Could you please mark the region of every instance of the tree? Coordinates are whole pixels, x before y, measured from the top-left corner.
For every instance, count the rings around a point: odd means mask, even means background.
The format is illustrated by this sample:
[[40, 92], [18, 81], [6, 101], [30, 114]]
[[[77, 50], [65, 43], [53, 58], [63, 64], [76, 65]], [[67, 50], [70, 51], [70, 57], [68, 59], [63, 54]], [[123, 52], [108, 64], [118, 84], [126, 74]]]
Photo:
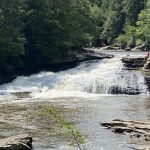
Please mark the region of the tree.
[[[9, 71], [9, 68], [18, 67], [20, 67], [21, 61], [18, 59], [17, 58], [19, 58], [19, 56], [24, 54], [24, 48], [25, 40], [23, 32], [23, 27], [24, 25], [22, 21], [24, 14], [24, 1], [22, 0], [12, 0], [14, 1], [8, 0], [1, 0], [0, 3], [0, 64], [1, 72], [5, 73], [5, 71], [1, 68], [7, 68]], [[15, 63], [12, 61], [15, 56], [16, 60], [16, 62], [19, 61], [17, 62], [19, 63]]]
[[123, 10], [125, 18], [124, 26], [123, 29], [123, 33], [116, 39], [116, 43], [114, 44], [117, 44], [119, 46], [130, 49], [131, 48], [135, 47], [136, 43], [136, 24], [138, 17], [139, 14], [142, 9], [144, 9], [145, 0], [137, 1], [139, 0], [131, 0], [133, 1], [128, 0], [124, 0], [123, 3]]
[[123, 7], [122, 9], [122, 4], [121, 2], [123, 1], [119, 0], [113, 0], [108, 3], [110, 4], [106, 3], [106, 4], [108, 8], [106, 15], [106, 21], [104, 22], [103, 29], [101, 36], [108, 39], [110, 43], [111, 42], [112, 43], [115, 38], [120, 34], [123, 32], [124, 22], [125, 19], [124, 14], [122, 11]]
[[87, 0], [63, 0], [65, 1], [59, 0], [32, 0], [28, 0], [27, 4], [28, 8], [27, 26], [25, 32], [26, 37], [27, 41], [26, 48], [26, 55], [29, 61], [34, 60], [34, 64], [37, 65], [44, 64], [48, 64], [56, 62], [60, 62], [64, 59], [65, 60], [68, 55], [68, 50], [80, 48], [86, 42], [87, 38], [91, 35], [89, 28], [92, 29], [92, 23], [90, 20], [90, 9], [89, 4]]
[[123, 10], [126, 15], [126, 24], [128, 25], [135, 26], [136, 24], [136, 22], [138, 18], [138, 16], [141, 10], [143, 10], [145, 5], [145, 0], [131, 0], [133, 1], [129, 0], [124, 0], [123, 6], [124, 4]]
[[147, 46], [149, 49], [150, 45], [150, 29], [149, 31], [150, 27], [150, 0], [147, 0], [146, 6], [144, 10], [140, 12], [142, 13], [139, 14], [139, 17], [137, 23], [136, 33], [138, 41], [139, 44], [143, 44]]

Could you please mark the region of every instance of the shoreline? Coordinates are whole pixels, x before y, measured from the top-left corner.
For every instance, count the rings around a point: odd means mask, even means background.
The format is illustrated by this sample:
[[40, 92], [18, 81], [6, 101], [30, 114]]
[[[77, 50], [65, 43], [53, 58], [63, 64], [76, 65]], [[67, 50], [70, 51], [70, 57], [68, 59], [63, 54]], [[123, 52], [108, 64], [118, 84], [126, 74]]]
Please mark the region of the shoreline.
[[46, 65], [41, 65], [34, 68], [31, 67], [31, 68], [23, 70], [14, 70], [16, 71], [12, 74], [4, 75], [0, 75], [0, 85], [8, 83], [12, 81], [18, 77], [19, 76], [29, 76], [36, 73], [44, 71], [50, 71], [55, 72], [64, 71], [73, 68], [77, 66], [82, 62], [88, 61], [99, 60], [106, 59], [110, 59], [114, 57], [115, 56], [107, 54], [100, 52], [96, 52], [92, 50], [87, 49], [83, 49], [80, 53], [77, 53], [77, 54], [73, 56], [73, 55], [68, 57], [65, 61], [62, 61]]

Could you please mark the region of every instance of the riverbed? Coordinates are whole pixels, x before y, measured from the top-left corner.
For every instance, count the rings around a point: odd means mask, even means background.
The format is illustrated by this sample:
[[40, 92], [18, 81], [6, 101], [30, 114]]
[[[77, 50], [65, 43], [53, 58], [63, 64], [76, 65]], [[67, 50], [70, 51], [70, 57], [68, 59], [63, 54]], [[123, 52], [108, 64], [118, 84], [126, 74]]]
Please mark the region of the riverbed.
[[[41, 112], [49, 106], [55, 107], [62, 115], [65, 119], [74, 124], [84, 137], [86, 142], [80, 146], [87, 150], [126, 150], [130, 149], [128, 143], [133, 139], [127, 135], [115, 134], [103, 128], [99, 123], [110, 121], [114, 119], [137, 120], [146, 121], [150, 121], [150, 103], [149, 92], [145, 83], [143, 75], [139, 71], [133, 70], [126, 70], [120, 60], [120, 58], [126, 55], [131, 55], [140, 56], [146, 54], [142, 52], [116, 52], [108, 51], [104, 53], [116, 55], [111, 59], [106, 59], [98, 61], [90, 61], [81, 63], [77, 67], [64, 71], [56, 72], [42, 72], [29, 76], [25, 76], [19, 77], [11, 83], [5, 84], [0, 86], [0, 136], [1, 138], [22, 133], [29, 133], [34, 139], [33, 146], [35, 150], [77, 150], [79, 147], [69, 145], [72, 140], [66, 136], [55, 134], [56, 130], [51, 119], [47, 116], [41, 115]], [[140, 94], [136, 95], [132, 93], [139, 91]], [[97, 48], [96, 51], [100, 51]]]

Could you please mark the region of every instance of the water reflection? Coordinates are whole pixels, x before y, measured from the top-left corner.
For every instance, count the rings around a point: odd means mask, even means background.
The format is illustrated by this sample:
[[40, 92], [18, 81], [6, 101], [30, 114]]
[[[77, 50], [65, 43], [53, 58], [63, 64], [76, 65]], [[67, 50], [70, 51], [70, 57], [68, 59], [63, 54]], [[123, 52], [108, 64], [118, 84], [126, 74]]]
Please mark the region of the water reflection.
[[[0, 105], [0, 112], [1, 128], [0, 133], [1, 137], [13, 135], [24, 132], [29, 133], [34, 137], [35, 141], [35, 150], [43, 149], [41, 150], [52, 149], [61, 150], [78, 149], [74, 147], [69, 147], [68, 137], [64, 138], [63, 136], [53, 136], [49, 133], [55, 129], [51, 125], [52, 122], [49, 119], [51, 118], [44, 117], [44, 119], [42, 115], [36, 114], [37, 110], [44, 108], [49, 105], [52, 105], [58, 109], [62, 114], [65, 118], [75, 124], [85, 137], [87, 141], [81, 146], [86, 148], [86, 150], [99, 150], [99, 148], [103, 148], [105, 150], [116, 150], [120, 148], [124, 150], [130, 149], [126, 147], [127, 143], [131, 140], [129, 136], [115, 134], [107, 130], [100, 126], [100, 122], [110, 121], [117, 118], [121, 119], [132, 120], [140, 120], [144, 121], [146, 120], [150, 120], [150, 98], [142, 96], [100, 96], [94, 99], [88, 99], [84, 98], [71, 100], [67, 98], [63, 99], [55, 99], [54, 102], [52, 98], [47, 101], [41, 100], [41, 102], [32, 102], [14, 103], [4, 103]], [[35, 117], [31, 117], [32, 114]]]

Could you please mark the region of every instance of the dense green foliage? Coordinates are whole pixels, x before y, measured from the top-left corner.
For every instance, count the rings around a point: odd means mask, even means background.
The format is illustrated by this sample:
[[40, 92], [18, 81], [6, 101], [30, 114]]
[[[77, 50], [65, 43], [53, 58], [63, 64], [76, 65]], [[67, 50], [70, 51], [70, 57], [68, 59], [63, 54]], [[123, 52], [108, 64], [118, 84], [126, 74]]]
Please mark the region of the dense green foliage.
[[[145, 11], [145, 6], [146, 6], [148, 2], [145, 0], [120, 0], [96, 0], [91, 1], [96, 4], [99, 8], [101, 13], [100, 17], [101, 21], [101, 29], [99, 34], [100, 38], [106, 38], [109, 42], [110, 44], [114, 44], [123, 48], [130, 48], [134, 47], [139, 40], [138, 41], [137, 34], [137, 28], [144, 28], [142, 26], [140, 27], [138, 24], [139, 20], [142, 20], [139, 18], [141, 11]], [[141, 38], [140, 35], [139, 38]]]
[[[0, 73], [5, 75], [6, 71], [9, 74], [14, 73], [15, 69], [22, 70], [29, 68], [33, 68], [42, 65], [48, 65], [57, 62], [61, 62], [67, 58], [69, 54], [74, 52], [80, 50], [84, 44], [88, 42], [94, 37], [95, 31], [95, 27], [92, 21], [92, 17], [90, 7], [90, 3], [86, 0], [29, 0], [2, 0], [0, 3], [0, 52]], [[1, 70], [4, 68], [4, 71]]]
[[88, 2], [84, 0], [63, 0], [65, 1], [57, 0], [34, 0], [30, 1], [30, 0], [29, 1], [27, 5], [28, 7], [29, 17], [27, 17], [27, 26], [25, 30], [26, 40], [27, 40], [26, 49], [27, 54], [30, 61], [34, 60], [35, 65], [43, 63], [41, 64], [48, 64], [52, 62], [55, 62], [59, 60], [66, 59], [65, 57], [67, 56], [68, 50], [75, 48], [75, 49], [81, 47], [85, 40], [88, 33], [90, 22], [90, 10]]
[[5, 74], [11, 70], [14, 70], [13, 63], [17, 68], [21, 64], [21, 60], [18, 58], [20, 55], [24, 55], [25, 51], [24, 47], [25, 41], [23, 30], [24, 22], [23, 24], [24, 9], [23, 11], [24, 4], [23, 6], [23, 1], [13, 0], [14, 1], [6, 0], [1, 0], [0, 3], [0, 66], [1, 72]]
[[[96, 40], [105, 39], [111, 44], [125, 48], [131, 48], [139, 45], [144, 45], [148, 49], [150, 46], [150, 0], [85, 0], [17, 0], [1, 0], [0, 3], [0, 74], [12, 74], [17, 70], [21, 71], [34, 68], [43, 65], [47, 65], [66, 60], [69, 55], [80, 50], [84, 46], [91, 42], [95, 43]], [[96, 46], [100, 46], [99, 42]]]

